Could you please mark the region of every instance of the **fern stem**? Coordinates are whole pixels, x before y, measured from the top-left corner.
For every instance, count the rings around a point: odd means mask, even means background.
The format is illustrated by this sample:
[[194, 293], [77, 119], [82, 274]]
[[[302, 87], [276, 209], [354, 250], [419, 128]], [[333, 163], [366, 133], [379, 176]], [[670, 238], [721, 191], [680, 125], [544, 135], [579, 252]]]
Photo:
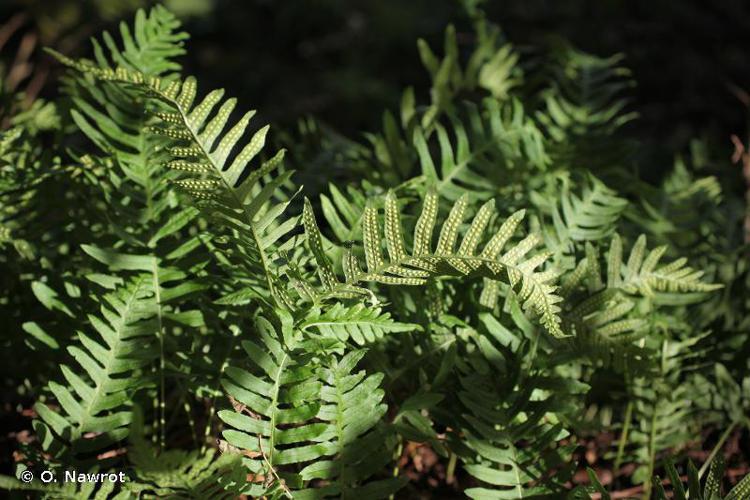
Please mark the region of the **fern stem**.
[[623, 457], [625, 448], [629, 435], [633, 409], [633, 401], [629, 399], [625, 412], [622, 432], [618, 443], [618, 447], [613, 469], [613, 474], [616, 475], [622, 464]]
[[[395, 454], [394, 452], [394, 456], [396, 460], [396, 465], [394, 466], [393, 473], [393, 477], [397, 477], [399, 472], [398, 460], [399, 460], [403, 452], [403, 438], [399, 435], [399, 440], [397, 448]], [[390, 496], [393, 497], [393, 495]]]
[[[206, 453], [208, 440], [212, 427], [212, 421], [216, 413], [216, 397], [212, 396], [209, 402], [207, 415], [201, 443], [201, 453]], [[217, 382], [217, 390], [220, 389], [220, 381], [225, 369], [229, 364], [229, 359], [235, 346], [235, 342], [241, 331], [237, 330], [232, 333], [226, 354], [218, 371]]]
[[183, 407], [186, 413], [188, 421], [188, 424], [196, 446], [199, 444], [199, 439], [198, 432], [195, 424], [195, 420], [192, 414], [189, 402], [184, 398]]
[[455, 471], [457, 463], [457, 453], [451, 452], [446, 472], [446, 484], [453, 484], [455, 479]]
[[158, 273], [158, 262], [155, 256], [152, 261], [153, 265], [152, 272], [154, 293], [157, 306], [157, 325], [158, 327], [157, 334], [159, 342], [160, 355], [159, 364], [159, 379], [160, 383], [159, 398], [159, 450], [161, 451], [165, 448], [166, 434], [166, 410], [165, 361], [163, 320], [162, 315], [160, 283]]
[[737, 421], [733, 421], [728, 427], [721, 436], [719, 440], [712, 450], [707, 459], [701, 467], [698, 472], [699, 481], [709, 468], [710, 464], [721, 449], [726, 441], [727, 440], [738, 423]]
[[[648, 470], [646, 479], [644, 485], [644, 500], [650, 499], [653, 486], [653, 478], [655, 467], [656, 445], [656, 429], [658, 409], [657, 407], [658, 397], [655, 397], [651, 411], [651, 415], [648, 442]], [[663, 375], [665, 371], [665, 365], [667, 354], [667, 341], [662, 343], [661, 351], [660, 370], [660, 375]]]

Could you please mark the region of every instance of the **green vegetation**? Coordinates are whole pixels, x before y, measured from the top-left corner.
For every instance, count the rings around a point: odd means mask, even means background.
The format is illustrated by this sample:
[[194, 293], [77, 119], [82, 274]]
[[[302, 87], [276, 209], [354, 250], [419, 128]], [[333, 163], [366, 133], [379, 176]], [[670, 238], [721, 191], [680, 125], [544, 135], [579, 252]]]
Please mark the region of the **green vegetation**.
[[[519, 51], [475, 5], [471, 41], [467, 45], [450, 25], [439, 49], [420, 39], [417, 49], [431, 86], [404, 89], [400, 107], [383, 113], [382, 130], [368, 132], [362, 141], [342, 137], [307, 117], [298, 131], [276, 134], [241, 103], [183, 73], [180, 61], [190, 44], [177, 18], [163, 7], [137, 11], [134, 21], [94, 38], [86, 59], [48, 51], [64, 68], [58, 99], [25, 101], [23, 92], [3, 93], [0, 139], [0, 312], [4, 325], [4, 391], [31, 416], [31, 438], [17, 444], [13, 476], [0, 476], [0, 488], [47, 498], [236, 498], [416, 498], [431, 492], [404, 467], [405, 450], [417, 442], [444, 467], [439, 489], [470, 498], [609, 498], [615, 483], [644, 498], [750, 499], [750, 477], [724, 477], [723, 445], [733, 436], [748, 441], [750, 407], [748, 235], [743, 233], [744, 205], [739, 169], [725, 169], [696, 143], [657, 184], [639, 176], [639, 143], [621, 131], [639, 120], [628, 98], [634, 84], [621, 56], [597, 57], [563, 43]], [[126, 473], [124, 483], [42, 483], [41, 470]], [[605, 481], [583, 462], [581, 445], [601, 435], [611, 436], [603, 457], [618, 482]], [[676, 464], [701, 446], [709, 451], [701, 468], [685, 465], [686, 488]], [[36, 476], [32, 482], [20, 481], [26, 469]]]

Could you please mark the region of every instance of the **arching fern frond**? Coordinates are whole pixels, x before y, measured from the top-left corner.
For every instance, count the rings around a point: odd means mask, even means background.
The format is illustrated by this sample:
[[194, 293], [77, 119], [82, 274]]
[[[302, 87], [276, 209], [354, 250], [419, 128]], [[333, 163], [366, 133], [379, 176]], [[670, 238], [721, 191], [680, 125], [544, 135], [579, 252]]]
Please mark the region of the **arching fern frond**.
[[[362, 229], [366, 271], [361, 268], [357, 258], [350, 249], [345, 254], [343, 264], [345, 282], [339, 281], [321, 247], [313, 250], [325, 293], [334, 294], [345, 291], [356, 291], [360, 283], [373, 282], [389, 285], [425, 285], [428, 279], [440, 276], [481, 277], [504, 282], [517, 292], [526, 311], [534, 313], [552, 335], [561, 336], [557, 304], [561, 299], [556, 295], [553, 281], [556, 277], [555, 270], [537, 271], [548, 257], [547, 253], [528, 254], [540, 241], [539, 234], [531, 234], [504, 251], [525, 213], [520, 210], [506, 220], [498, 230], [488, 235], [487, 228], [494, 211], [493, 202], [486, 202], [473, 218], [459, 243], [459, 236], [468, 203], [467, 196], [460, 197], [441, 226], [437, 245], [433, 248], [433, 233], [437, 225], [438, 213], [438, 195], [433, 190], [425, 196], [422, 210], [413, 231], [412, 248], [407, 251], [405, 234], [397, 198], [390, 192], [386, 198], [384, 212], [384, 231], [380, 230], [378, 209], [371, 204], [366, 207], [362, 219]], [[307, 202], [303, 218], [308, 242], [315, 248], [320, 245], [321, 237], [310, 206]], [[387, 256], [382, 253], [382, 240], [386, 242]]]
[[[224, 90], [214, 90], [196, 104], [197, 82], [193, 77], [168, 82], [120, 67], [115, 70], [97, 67], [82, 61], [75, 61], [59, 54], [55, 55], [65, 64], [101, 80], [117, 82], [142, 91], [147, 95], [153, 96], [169, 107], [169, 111], [156, 110], [156, 114], [163, 122], [152, 131], [168, 136], [183, 144], [170, 148], [168, 167], [183, 173], [183, 178], [173, 182], [190, 194], [218, 221], [229, 229], [235, 241], [234, 249], [242, 255], [233, 261], [244, 270], [243, 276], [276, 300], [283, 300], [283, 287], [269, 264], [275, 244], [295, 227], [296, 222], [292, 217], [281, 223], [275, 222], [289, 203], [288, 199], [277, 201], [278, 193], [291, 176], [290, 170], [270, 177], [280, 166], [284, 153], [283, 149], [253, 170], [250, 163], [262, 150], [268, 130], [266, 126], [253, 133], [245, 144], [241, 142], [247, 135], [249, 122], [255, 112], [249, 111], [231, 127], [227, 122], [236, 105], [236, 99], [223, 100]], [[258, 298], [268, 300], [260, 292]]]

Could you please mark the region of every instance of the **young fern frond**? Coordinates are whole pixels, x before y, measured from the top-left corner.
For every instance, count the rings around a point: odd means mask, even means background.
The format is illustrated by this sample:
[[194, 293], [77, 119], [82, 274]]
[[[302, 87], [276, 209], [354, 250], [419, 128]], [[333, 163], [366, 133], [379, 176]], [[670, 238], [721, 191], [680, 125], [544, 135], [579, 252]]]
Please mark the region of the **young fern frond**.
[[722, 288], [721, 284], [708, 284], [701, 281], [704, 272], [686, 266], [687, 258], [680, 258], [670, 263], [657, 268], [659, 262], [666, 251], [667, 246], [660, 246], [646, 253], [646, 236], [642, 235], [638, 238], [632, 248], [627, 261], [623, 267], [622, 254], [622, 244], [619, 236], [615, 235], [611, 243], [608, 260], [608, 286], [618, 287], [630, 294], [639, 294], [649, 298], [660, 292], [667, 293], [708, 292]]
[[[366, 270], [362, 269], [356, 257], [350, 249], [345, 252], [343, 263], [345, 282], [340, 282], [321, 247], [322, 238], [315, 222], [310, 203], [306, 203], [304, 217], [307, 241], [312, 247], [325, 293], [334, 295], [343, 292], [356, 292], [362, 282], [375, 282], [388, 285], [425, 285], [429, 279], [441, 276], [482, 277], [503, 282], [515, 290], [522, 302], [525, 310], [538, 316], [540, 321], [553, 336], [562, 336], [557, 303], [561, 300], [555, 293], [553, 281], [557, 275], [554, 270], [537, 271], [548, 257], [548, 253], [528, 254], [540, 241], [539, 235], [533, 233], [504, 251], [524, 215], [524, 211], [518, 211], [506, 220], [496, 232], [487, 239], [487, 228], [494, 211], [493, 202], [486, 202], [474, 217], [459, 243], [459, 230], [462, 226], [468, 202], [466, 196], [461, 197], [454, 205], [447, 219], [442, 223], [437, 245], [433, 250], [433, 233], [437, 225], [438, 195], [432, 190], [425, 196], [422, 211], [414, 229], [412, 249], [407, 251], [405, 233], [396, 196], [391, 192], [386, 196], [384, 215], [384, 232], [380, 231], [378, 210], [371, 204], [366, 207], [362, 219], [362, 228]], [[387, 257], [382, 254], [382, 239], [386, 242]]]
[[620, 218], [627, 207], [628, 202], [592, 175], [588, 175], [578, 191], [571, 188], [572, 181], [567, 176], [561, 177], [559, 183], [555, 180], [553, 193], [541, 192], [532, 192], [531, 200], [543, 213], [551, 218], [551, 224], [546, 224], [543, 232], [547, 246], [560, 256], [574, 253], [575, 245], [584, 242], [594, 242], [610, 237], [615, 231]]
[[700, 281], [701, 273], [684, 266], [685, 261], [681, 259], [658, 269], [654, 269], [665, 248], [649, 252], [651, 264], [646, 265], [645, 237], [640, 238], [632, 250], [627, 265], [623, 264], [623, 251], [621, 238], [616, 233], [612, 239], [608, 256], [603, 266], [595, 246], [586, 242], [586, 257], [562, 277], [560, 293], [568, 306], [562, 314], [562, 330], [573, 336], [570, 347], [573, 351], [594, 361], [632, 375], [646, 374], [653, 368], [649, 360], [656, 355], [652, 348], [637, 342], [652, 333], [652, 313], [637, 306], [639, 300], [653, 300], [656, 306], [680, 304], [693, 295], [713, 290], [718, 286]]
[[301, 331], [324, 338], [331, 338], [346, 342], [350, 340], [361, 346], [383, 338], [387, 334], [420, 330], [420, 325], [397, 322], [393, 320], [389, 314], [376, 307], [367, 307], [361, 303], [348, 307], [340, 303], [337, 303], [323, 311], [312, 310], [299, 326]]
[[58, 457], [70, 454], [73, 461], [83, 462], [108, 449], [126, 437], [132, 416], [132, 397], [150, 381], [144, 370], [158, 355], [154, 330], [155, 312], [151, 298], [153, 294], [150, 281], [144, 278], [138, 278], [123, 285], [102, 300], [101, 317], [89, 316], [89, 320], [99, 339], [83, 333], [78, 334], [80, 345], [71, 346], [68, 350], [79, 366], [62, 365], [61, 369], [66, 383], [49, 382], [49, 389], [61, 407], [61, 412], [55, 412], [46, 404], [39, 402], [34, 406], [39, 418], [34, 424], [43, 446], [48, 452]]

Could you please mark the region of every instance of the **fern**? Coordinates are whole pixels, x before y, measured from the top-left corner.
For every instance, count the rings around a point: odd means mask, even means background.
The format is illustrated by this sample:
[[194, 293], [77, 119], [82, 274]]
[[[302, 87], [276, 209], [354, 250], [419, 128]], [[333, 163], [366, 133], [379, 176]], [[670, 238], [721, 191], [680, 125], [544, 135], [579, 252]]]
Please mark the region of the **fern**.
[[472, 498], [535, 498], [546, 495], [550, 496], [562, 494], [569, 470], [568, 465], [574, 445], [561, 443], [569, 434], [555, 416], [555, 412], [561, 409], [560, 403], [564, 398], [565, 386], [547, 377], [525, 376], [519, 367], [527, 352], [519, 345], [512, 355], [491, 338], [478, 338], [478, 345], [489, 365], [483, 369], [481, 364], [470, 363], [463, 371], [469, 372], [461, 377], [458, 396], [463, 406], [462, 431], [466, 433], [465, 444], [471, 453], [462, 453], [466, 471], [481, 482], [480, 486], [468, 488], [465, 493]]
[[[250, 290], [259, 286], [269, 292], [276, 301], [282, 288], [269, 263], [269, 254], [277, 240], [293, 228], [293, 218], [279, 225], [272, 224], [289, 202], [272, 203], [272, 198], [292, 173], [287, 171], [262, 186], [260, 182], [263, 177], [277, 169], [283, 158], [283, 150], [261, 165], [256, 171], [249, 173], [249, 163], [263, 148], [268, 126], [255, 132], [249, 142], [240, 148], [239, 143], [255, 111], [248, 112], [230, 129], [225, 131], [229, 116], [237, 101], [231, 98], [215, 109], [223, 97], [223, 89], [210, 92], [200, 103], [194, 104], [198, 85], [193, 77], [168, 83], [141, 73], [118, 67], [117, 71], [74, 61], [58, 54], [60, 60], [84, 73], [105, 81], [115, 81], [139, 87], [146, 95], [152, 95], [168, 106], [170, 111], [156, 111], [163, 123], [153, 131], [182, 142], [183, 145], [172, 147], [169, 152], [171, 159], [167, 166], [186, 175], [174, 183], [203, 203], [217, 219], [230, 228], [243, 258], [237, 263], [245, 268]], [[228, 159], [234, 148], [240, 149], [231, 164]], [[258, 283], [257, 276], [262, 276], [262, 281]], [[209, 119], [212, 112], [216, 115]]]
[[[382, 377], [374, 375], [366, 377], [364, 371], [352, 376], [351, 371], [364, 353], [355, 351], [319, 369], [318, 365], [304, 349], [285, 347], [272, 325], [262, 318], [257, 322], [263, 346], [251, 341], [243, 341], [243, 348], [257, 368], [252, 371], [234, 367], [228, 368], [224, 388], [235, 401], [233, 410], [223, 410], [218, 415], [232, 428], [222, 433], [229, 444], [244, 451], [243, 461], [256, 478], [243, 492], [256, 496], [282, 491], [300, 498], [338, 496], [349, 498], [355, 485], [380, 469], [390, 458], [390, 451], [384, 447], [384, 432], [374, 428], [385, 412], [386, 406], [380, 403], [384, 392], [376, 389]], [[376, 498], [385, 497], [397, 488], [402, 481], [385, 481], [359, 487], [356, 494]], [[330, 483], [316, 492], [309, 490], [308, 481], [322, 479]], [[303, 466], [299, 472], [286, 471], [293, 463]], [[290, 341], [289, 333], [284, 341]]]
[[419, 325], [400, 323], [392, 320], [389, 313], [383, 313], [380, 308], [369, 308], [359, 304], [348, 308], [339, 303], [320, 313], [313, 311], [300, 325], [300, 329], [304, 332], [315, 333], [322, 338], [335, 338], [344, 342], [350, 340], [359, 345], [364, 345], [383, 338], [386, 334], [412, 331], [422, 329]]
[[[422, 210], [414, 230], [413, 249], [407, 254], [397, 198], [391, 194], [386, 198], [384, 234], [380, 233], [377, 209], [369, 204], [362, 217], [363, 243], [367, 270], [363, 271], [352, 252], [345, 253], [343, 265], [345, 282], [338, 282], [332, 271], [331, 265], [320, 249], [313, 251], [324, 286], [329, 293], [353, 290], [359, 283], [371, 281], [389, 285], [424, 285], [428, 278], [439, 276], [478, 276], [502, 281], [518, 289], [518, 293], [524, 304], [524, 308], [533, 311], [552, 335], [560, 335], [557, 301], [561, 300], [554, 293], [554, 286], [549, 283], [555, 276], [554, 272], [534, 270], [548, 257], [544, 252], [523, 260], [531, 249], [540, 241], [538, 235], [530, 235], [501, 255], [502, 250], [524, 216], [523, 211], [519, 211], [506, 220], [479, 252], [478, 247], [483, 238], [493, 210], [491, 202], [486, 203], [475, 216], [458, 249], [456, 245], [468, 198], [463, 197], [456, 202], [442, 226], [436, 249], [432, 250], [432, 236], [437, 220], [438, 196], [432, 191], [425, 198]], [[308, 242], [315, 247], [320, 238], [309, 203], [307, 204], [305, 217]], [[381, 239], [385, 239], [388, 252], [387, 260], [382, 254]]]
[[[309, 116], [295, 133], [270, 136], [268, 126], [253, 126], [253, 110], [233, 119], [238, 103], [219, 90], [199, 94], [197, 78], [182, 76], [179, 60], [187, 37], [176, 18], [162, 7], [136, 13], [134, 21], [93, 40], [92, 58], [76, 60], [54, 53], [68, 69], [61, 82], [65, 100], [7, 106], [3, 96], [0, 155], [0, 312], [9, 318], [4, 346], [33, 348], [34, 355], [8, 361], [14, 404], [36, 397], [33, 440], [19, 436], [16, 470], [126, 471], [126, 483], [93, 485], [24, 483], [0, 476], [0, 486], [44, 497], [309, 498], [422, 497], [421, 478], [436, 479], [472, 498], [614, 498], [589, 469], [589, 485], [574, 472], [577, 442], [603, 434], [618, 439], [604, 459], [613, 459], [615, 488], [641, 483], [647, 495], [665, 496], [670, 488], [651, 477], [666, 471], [674, 497], [717, 498], [722, 494], [718, 461], [701, 489], [702, 471], [688, 465], [688, 489], [667, 457], [686, 450], [696, 435], [719, 426], [725, 429], [709, 454], [718, 457], [732, 434], [747, 423], [745, 347], [746, 263], [733, 232], [722, 229], [740, 219], [728, 180], [699, 172], [707, 163], [695, 155], [657, 185], [636, 178], [638, 157], [621, 128], [635, 117], [629, 110], [630, 75], [619, 57], [596, 57], [559, 42], [548, 57], [511, 45], [472, 1], [473, 35], [447, 28], [442, 55], [420, 40], [418, 53], [431, 78], [430, 99], [420, 102], [420, 88], [405, 88], [399, 109], [384, 112], [381, 129], [351, 141]], [[292, 150], [284, 166], [284, 150], [268, 154], [267, 140]], [[744, 478], [728, 498], [748, 496]], [[696, 202], [706, 213], [689, 214]]]
[[134, 394], [150, 382], [148, 377], [143, 375], [143, 370], [158, 354], [153, 333], [154, 310], [148, 298], [154, 293], [148, 281], [141, 278], [125, 284], [104, 298], [101, 308], [101, 317], [90, 316], [89, 320], [99, 339], [94, 338], [89, 334], [79, 333], [80, 346], [71, 346], [68, 350], [78, 366], [62, 365], [61, 370], [66, 383], [50, 382], [49, 389], [63, 410], [58, 413], [42, 402], [34, 406], [39, 418], [34, 425], [44, 448], [59, 457], [71, 454], [75, 460], [86, 461], [127, 437], [132, 415], [132, 399]]
[[229, 483], [239, 481], [239, 457], [234, 454], [224, 454], [217, 456], [214, 450], [203, 452], [196, 450], [191, 451], [171, 450], [161, 453], [143, 435], [143, 417], [140, 411], [135, 411], [130, 432], [130, 446], [128, 458], [133, 467], [134, 477], [126, 483], [126, 489], [140, 498], [161, 498], [165, 497], [185, 499], [222, 498], [234, 498], [234, 493]]
[[[573, 253], [577, 244], [581, 242], [594, 242], [607, 238], [613, 234], [616, 229], [619, 220], [627, 206], [627, 201], [594, 177], [590, 176], [582, 183], [578, 194], [570, 188], [576, 185], [567, 176], [560, 178], [559, 194], [543, 193], [532, 193], [531, 200], [543, 213], [551, 218], [551, 223], [544, 233], [547, 246], [551, 248], [560, 256]], [[558, 192], [558, 183], [554, 182], [555, 192]], [[556, 200], [555, 204], [549, 200]]]
[[483, 101], [481, 110], [471, 104], [466, 106], [466, 126], [464, 120], [454, 119], [450, 123], [456, 140], [453, 146], [445, 127], [438, 122], [434, 126], [440, 153], [438, 170], [428, 147], [424, 132], [417, 127], [414, 132], [413, 143], [418, 154], [421, 171], [428, 185], [453, 202], [468, 191], [477, 200], [485, 201], [493, 196], [498, 189], [504, 194], [520, 182], [520, 175], [527, 175], [527, 169], [545, 170], [549, 162], [542, 136], [532, 120], [526, 115], [520, 102], [515, 100], [506, 105], [500, 105], [496, 100], [488, 99]]

